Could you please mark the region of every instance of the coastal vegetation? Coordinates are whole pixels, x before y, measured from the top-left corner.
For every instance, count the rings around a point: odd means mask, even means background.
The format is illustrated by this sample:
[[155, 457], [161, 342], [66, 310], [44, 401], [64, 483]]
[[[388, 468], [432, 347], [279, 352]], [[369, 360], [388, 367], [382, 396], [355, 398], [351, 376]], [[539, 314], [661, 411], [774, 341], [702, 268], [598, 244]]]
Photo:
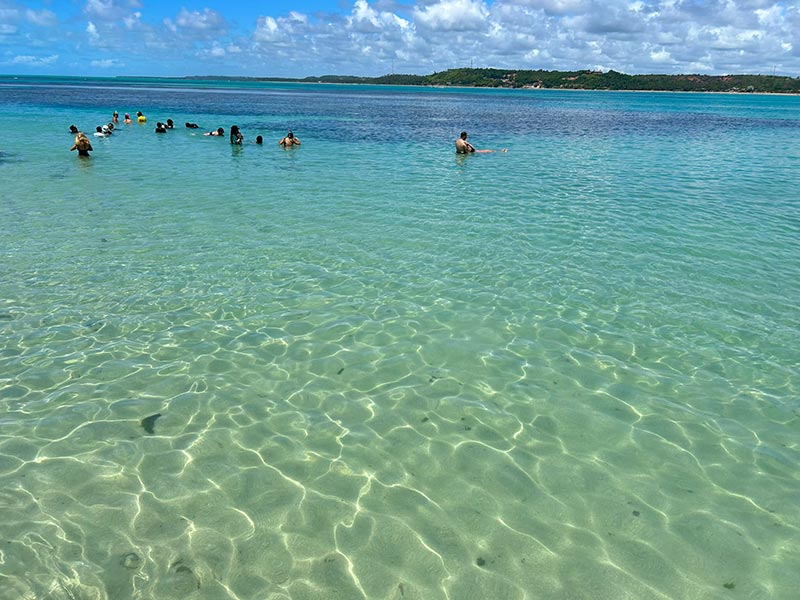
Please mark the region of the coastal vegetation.
[[[608, 71], [583, 70], [571, 71], [517, 70], [482, 68], [459, 68], [438, 72], [428, 75], [390, 74], [377, 77], [366, 77], [331, 75], [298, 79], [284, 78], [221, 78], [226, 79], [254, 79], [262, 81], [275, 81], [368, 84], [513, 88], [601, 90], [675, 91], [766, 93], [800, 93], [800, 78], [769, 75], [707, 75], [697, 74], [675, 75], [656, 74], [642, 75], [629, 75], [612, 70]], [[195, 79], [220, 79], [220, 77], [195, 77]]]

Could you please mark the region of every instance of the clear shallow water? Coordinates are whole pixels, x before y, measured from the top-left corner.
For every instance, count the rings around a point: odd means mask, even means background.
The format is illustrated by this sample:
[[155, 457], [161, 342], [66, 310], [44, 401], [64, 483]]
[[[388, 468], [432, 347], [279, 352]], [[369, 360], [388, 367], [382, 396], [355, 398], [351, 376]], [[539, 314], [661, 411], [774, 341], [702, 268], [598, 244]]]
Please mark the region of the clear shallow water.
[[[2, 79], [0, 121], [7, 135], [0, 166], [6, 192], [0, 204], [0, 545], [0, 599], [13, 598], [451, 598], [791, 598], [800, 586], [799, 380], [800, 216], [800, 98], [720, 95], [526, 92], [284, 85], [170, 88], [164, 84], [34, 85]], [[85, 161], [68, 152], [70, 122], [90, 131], [115, 111], [148, 114], [147, 126], [122, 126]], [[455, 157], [452, 140], [464, 128], [478, 147], [509, 148], [506, 154]], [[243, 148], [196, 133], [235, 123], [247, 136]], [[291, 126], [304, 146], [285, 152], [275, 144]], [[171, 116], [180, 127], [165, 136], [153, 134], [154, 122]], [[160, 413], [148, 434], [141, 420]]]

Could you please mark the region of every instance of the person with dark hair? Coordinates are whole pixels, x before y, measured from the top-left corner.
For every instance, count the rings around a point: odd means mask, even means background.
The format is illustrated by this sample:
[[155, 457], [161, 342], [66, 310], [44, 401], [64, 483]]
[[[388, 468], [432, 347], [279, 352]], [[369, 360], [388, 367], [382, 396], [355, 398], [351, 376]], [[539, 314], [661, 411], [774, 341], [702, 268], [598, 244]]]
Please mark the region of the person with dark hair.
[[217, 130], [204, 133], [203, 135], [206, 136], [223, 136], [224, 134], [224, 129], [220, 126]]
[[167, 128], [165, 126], [162, 122], [157, 122], [155, 130], [156, 133], [165, 133], [167, 132]]
[[[466, 140], [468, 135], [466, 131], [462, 131], [459, 138], [455, 140], [456, 154], [481, 153], [489, 153], [496, 152], [496, 150], [490, 149], [486, 149], [478, 150]], [[507, 149], [503, 149], [499, 152], [507, 152]]]
[[79, 133], [79, 131], [76, 125], [72, 124], [69, 128], [70, 133], [74, 135]]
[[241, 145], [243, 141], [243, 135], [240, 131], [238, 125], [232, 125], [230, 131], [230, 144]]
[[301, 144], [299, 138], [295, 137], [292, 131], [293, 130], [289, 130], [286, 136], [279, 141], [279, 145], [285, 148], [290, 147]]
[[260, 145], [263, 144], [263, 138], [261, 135], [257, 135], [255, 139], [255, 143]]
[[455, 140], [456, 152], [458, 154], [463, 154], [472, 153], [477, 150], [466, 140], [468, 135], [466, 131], [462, 131], [459, 138]]

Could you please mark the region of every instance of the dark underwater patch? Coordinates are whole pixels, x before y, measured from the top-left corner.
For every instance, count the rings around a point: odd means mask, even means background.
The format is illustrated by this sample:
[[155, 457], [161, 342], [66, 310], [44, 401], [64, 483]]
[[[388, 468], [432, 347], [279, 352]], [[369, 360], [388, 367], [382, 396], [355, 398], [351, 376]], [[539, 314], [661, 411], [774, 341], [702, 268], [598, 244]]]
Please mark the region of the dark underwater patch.
[[154, 429], [155, 421], [162, 416], [161, 413], [158, 413], [147, 417], [143, 419], [140, 424], [148, 434], [154, 434]]

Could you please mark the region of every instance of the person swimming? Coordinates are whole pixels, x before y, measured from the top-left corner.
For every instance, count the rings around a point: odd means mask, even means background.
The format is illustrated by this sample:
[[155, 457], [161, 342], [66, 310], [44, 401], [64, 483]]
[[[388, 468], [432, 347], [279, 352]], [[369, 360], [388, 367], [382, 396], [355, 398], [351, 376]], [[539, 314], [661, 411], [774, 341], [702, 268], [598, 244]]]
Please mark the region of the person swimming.
[[204, 133], [203, 135], [206, 136], [224, 136], [224, 129], [220, 126], [217, 130]]
[[[492, 153], [498, 151], [491, 149], [486, 149], [478, 150], [466, 140], [468, 135], [466, 131], [462, 131], [459, 138], [455, 140], [456, 154], [483, 153]], [[499, 152], [507, 152], [507, 149], [503, 149]]]
[[195, 129], [199, 128], [199, 125], [196, 123], [186, 122], [185, 125], [186, 128]]
[[76, 125], [72, 124], [69, 128], [70, 133], [74, 135], [79, 133], [79, 131]]
[[466, 131], [462, 131], [459, 138], [455, 140], [456, 153], [461, 154], [473, 153], [477, 150], [466, 140], [468, 135]]
[[140, 123], [146, 123], [147, 119], [143, 114], [141, 111], [137, 111], [137, 122]]
[[124, 122], [125, 124], [129, 124], [132, 123], [132, 120], [129, 113], [125, 113], [124, 118]]

